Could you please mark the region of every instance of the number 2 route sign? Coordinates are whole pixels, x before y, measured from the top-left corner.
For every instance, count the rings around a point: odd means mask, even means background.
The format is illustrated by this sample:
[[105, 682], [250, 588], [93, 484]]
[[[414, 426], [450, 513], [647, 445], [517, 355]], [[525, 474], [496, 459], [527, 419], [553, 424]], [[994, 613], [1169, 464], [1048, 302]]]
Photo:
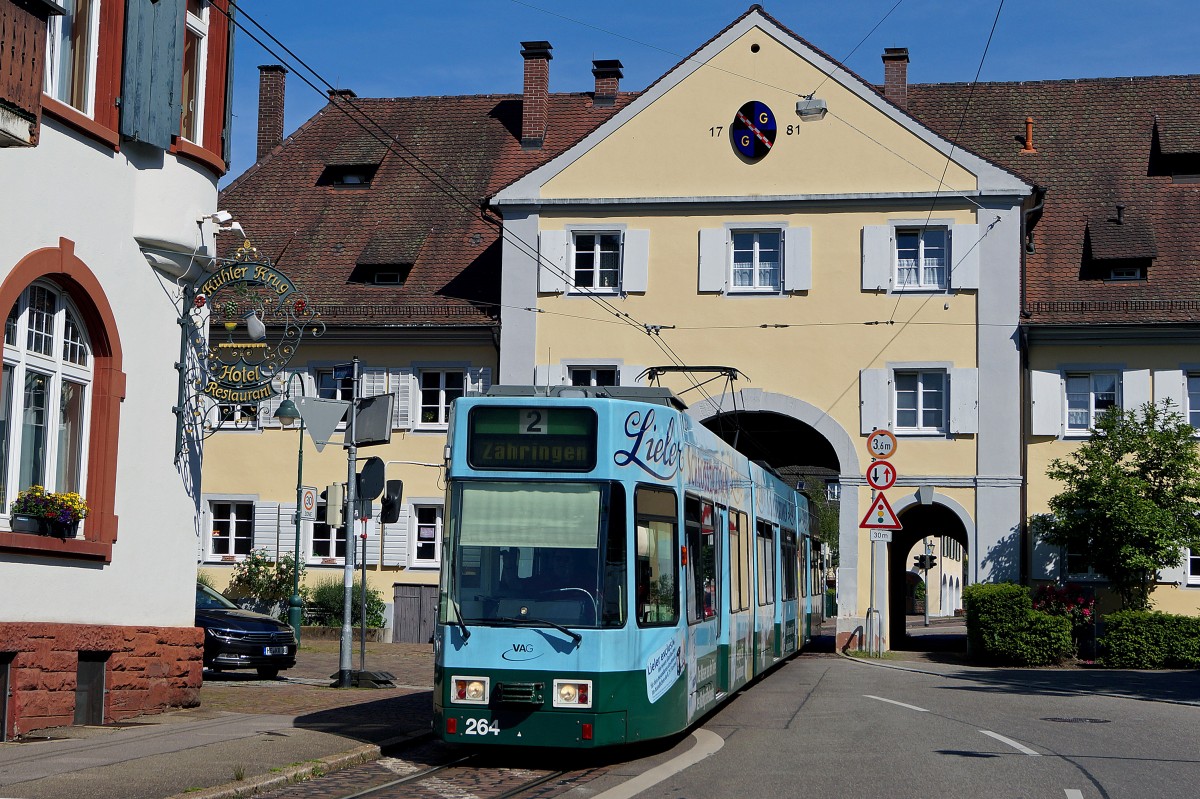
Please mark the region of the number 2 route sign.
[[902, 529], [902, 525], [887, 500], [885, 495], [880, 493], [875, 498], [867, 512], [860, 523], [859, 528], [897, 530]]

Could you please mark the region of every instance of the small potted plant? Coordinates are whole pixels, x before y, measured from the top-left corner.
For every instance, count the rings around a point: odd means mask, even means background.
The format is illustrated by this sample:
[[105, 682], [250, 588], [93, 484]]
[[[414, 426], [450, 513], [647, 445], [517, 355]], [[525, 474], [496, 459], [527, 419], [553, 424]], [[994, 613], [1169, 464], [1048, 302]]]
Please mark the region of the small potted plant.
[[13, 531], [57, 536], [64, 538], [75, 537], [80, 521], [87, 516], [89, 509], [85, 501], [78, 493], [72, 492], [55, 493], [46, 491], [43, 486], [36, 485], [19, 492], [11, 507], [10, 523]]

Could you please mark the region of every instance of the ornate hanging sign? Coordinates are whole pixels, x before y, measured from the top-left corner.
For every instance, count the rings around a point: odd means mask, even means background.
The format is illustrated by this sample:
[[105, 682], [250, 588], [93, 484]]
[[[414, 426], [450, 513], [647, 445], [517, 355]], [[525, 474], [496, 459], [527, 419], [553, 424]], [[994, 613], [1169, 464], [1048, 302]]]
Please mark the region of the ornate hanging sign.
[[283, 370], [294, 355], [305, 332], [319, 337], [325, 329], [313, 304], [297, 285], [247, 241], [235, 252], [235, 257], [186, 287], [183, 320], [185, 340], [180, 396], [181, 436], [201, 440], [218, 427], [248, 426], [257, 420], [258, 404], [280, 392]]

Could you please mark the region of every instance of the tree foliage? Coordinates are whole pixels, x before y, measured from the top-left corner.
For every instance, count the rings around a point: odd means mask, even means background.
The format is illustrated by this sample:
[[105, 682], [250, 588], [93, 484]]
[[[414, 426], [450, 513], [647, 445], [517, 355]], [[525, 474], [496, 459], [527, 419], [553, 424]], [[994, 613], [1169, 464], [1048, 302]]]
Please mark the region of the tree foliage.
[[1091, 436], [1069, 458], [1053, 460], [1046, 474], [1065, 485], [1065, 489], [1049, 501], [1051, 514], [1033, 518], [1034, 533], [1048, 543], [1063, 546], [1070, 552], [1083, 554], [1094, 570], [1108, 579], [1127, 610], [1148, 608], [1150, 587], [1158, 570], [1181, 564], [1183, 547], [1200, 547], [1200, 462], [1192, 426], [1166, 402], [1161, 405], [1150, 403], [1129, 412], [1113, 407], [1098, 419]]

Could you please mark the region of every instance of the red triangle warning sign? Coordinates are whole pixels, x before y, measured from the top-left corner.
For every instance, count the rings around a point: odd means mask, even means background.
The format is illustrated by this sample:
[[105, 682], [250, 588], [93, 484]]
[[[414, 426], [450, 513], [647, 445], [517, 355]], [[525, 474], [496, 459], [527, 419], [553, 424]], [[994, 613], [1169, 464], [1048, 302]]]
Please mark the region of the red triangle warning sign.
[[860, 524], [860, 528], [898, 530], [902, 529], [902, 525], [883, 493], [878, 493]]

